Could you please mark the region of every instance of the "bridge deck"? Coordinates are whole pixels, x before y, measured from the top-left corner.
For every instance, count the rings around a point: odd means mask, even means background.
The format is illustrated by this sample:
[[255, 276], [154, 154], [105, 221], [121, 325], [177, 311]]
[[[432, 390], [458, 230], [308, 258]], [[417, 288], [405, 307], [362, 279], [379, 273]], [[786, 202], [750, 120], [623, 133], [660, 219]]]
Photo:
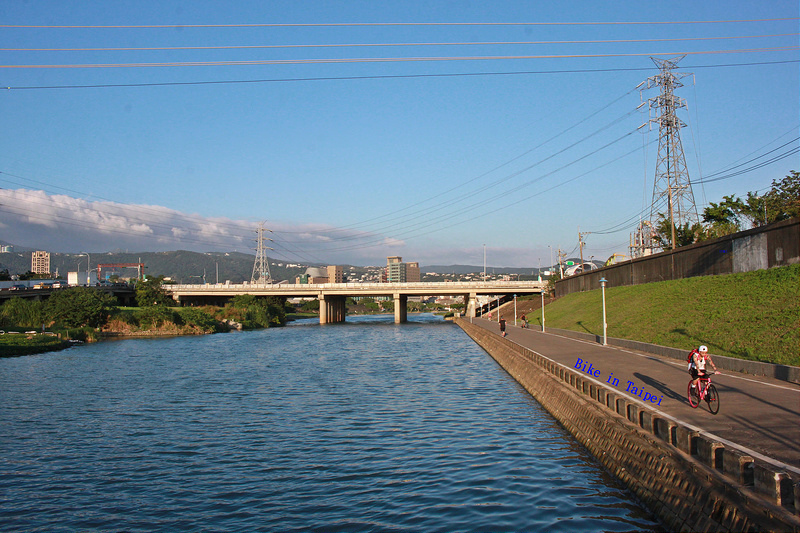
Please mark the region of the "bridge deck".
[[336, 283], [314, 284], [221, 284], [189, 285], [163, 285], [164, 289], [175, 296], [231, 296], [239, 294], [266, 295], [294, 297], [316, 297], [321, 294], [336, 296], [390, 296], [397, 293], [409, 296], [453, 295], [474, 294], [478, 295], [499, 294], [539, 294], [546, 285], [546, 282], [532, 281], [515, 282], [511, 281], [501, 281], [499, 282], [429, 282], [407, 283]]

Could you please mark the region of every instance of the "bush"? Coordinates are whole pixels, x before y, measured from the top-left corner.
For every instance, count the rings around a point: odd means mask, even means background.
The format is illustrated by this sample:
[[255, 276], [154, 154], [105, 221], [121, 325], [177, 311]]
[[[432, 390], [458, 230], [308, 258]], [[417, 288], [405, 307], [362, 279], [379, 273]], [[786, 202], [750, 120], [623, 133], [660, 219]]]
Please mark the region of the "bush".
[[63, 290], [55, 291], [44, 304], [45, 313], [52, 322], [67, 328], [78, 328], [86, 326], [94, 328], [102, 326], [107, 320], [111, 311], [116, 305], [116, 300], [106, 293], [85, 287], [73, 287]]
[[146, 329], [157, 328], [166, 323], [175, 323], [175, 312], [170, 308], [160, 305], [150, 305], [152, 306], [143, 307], [135, 312], [134, 315], [141, 327]]
[[182, 308], [176, 313], [183, 323], [189, 326], [194, 326], [206, 332], [220, 330], [220, 324], [213, 316], [206, 311], [200, 308]]
[[138, 281], [135, 288], [137, 305], [141, 307], [158, 306], [171, 306], [175, 305], [174, 300], [162, 289], [163, 275], [156, 277], [149, 277], [148, 279]]
[[7, 329], [11, 327], [30, 328], [39, 328], [44, 324], [49, 321], [45, 312], [43, 302], [18, 297], [14, 297], [6, 301], [0, 308], [0, 322], [3, 328]]
[[226, 319], [231, 319], [241, 323], [244, 329], [252, 329], [269, 327], [273, 325], [284, 325], [286, 321], [286, 314], [283, 300], [279, 298], [257, 298], [252, 295], [236, 295], [225, 307], [222, 312], [222, 316]]

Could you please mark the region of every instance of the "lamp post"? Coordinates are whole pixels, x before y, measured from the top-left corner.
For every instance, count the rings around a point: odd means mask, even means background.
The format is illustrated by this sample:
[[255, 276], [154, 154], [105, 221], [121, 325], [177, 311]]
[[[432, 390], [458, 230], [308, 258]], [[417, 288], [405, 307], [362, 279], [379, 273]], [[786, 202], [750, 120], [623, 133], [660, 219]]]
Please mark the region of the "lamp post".
[[483, 256], [484, 261], [483, 262], [483, 280], [485, 283], [486, 279], [486, 246], [487, 245], [483, 244], [483, 252], [484, 258]]
[[545, 311], [544, 294], [544, 290], [541, 290], [540, 295], [541, 293], [541, 304], [542, 326], [542, 332], [545, 333]]
[[87, 257], [87, 286], [91, 286], [90, 279], [90, 254], [86, 252], [81, 252], [81, 254], [85, 254]]
[[514, 294], [514, 324], [516, 327], [517, 323], [517, 296], [518, 295]]
[[607, 328], [606, 313], [605, 292], [605, 288], [607, 281], [604, 277], [599, 280], [601, 285], [602, 295], [603, 317], [603, 346], [607, 345]]

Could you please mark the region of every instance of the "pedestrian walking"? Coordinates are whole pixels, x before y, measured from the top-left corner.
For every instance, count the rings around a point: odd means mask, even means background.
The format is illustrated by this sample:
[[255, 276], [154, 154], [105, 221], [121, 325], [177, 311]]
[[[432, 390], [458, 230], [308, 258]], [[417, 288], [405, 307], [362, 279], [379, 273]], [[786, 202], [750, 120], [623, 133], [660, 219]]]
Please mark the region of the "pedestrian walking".
[[506, 335], [506, 322], [504, 318], [500, 318], [499, 321], [500, 328], [501, 334], [504, 338]]

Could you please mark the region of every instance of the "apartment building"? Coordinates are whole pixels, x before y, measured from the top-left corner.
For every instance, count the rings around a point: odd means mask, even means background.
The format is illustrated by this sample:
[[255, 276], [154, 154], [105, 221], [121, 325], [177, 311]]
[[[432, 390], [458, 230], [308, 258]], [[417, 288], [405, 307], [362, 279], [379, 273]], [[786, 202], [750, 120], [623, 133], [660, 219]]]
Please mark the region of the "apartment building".
[[51, 272], [50, 267], [50, 256], [49, 252], [43, 251], [35, 251], [32, 253], [31, 266], [31, 272], [38, 274], [48, 274]]

